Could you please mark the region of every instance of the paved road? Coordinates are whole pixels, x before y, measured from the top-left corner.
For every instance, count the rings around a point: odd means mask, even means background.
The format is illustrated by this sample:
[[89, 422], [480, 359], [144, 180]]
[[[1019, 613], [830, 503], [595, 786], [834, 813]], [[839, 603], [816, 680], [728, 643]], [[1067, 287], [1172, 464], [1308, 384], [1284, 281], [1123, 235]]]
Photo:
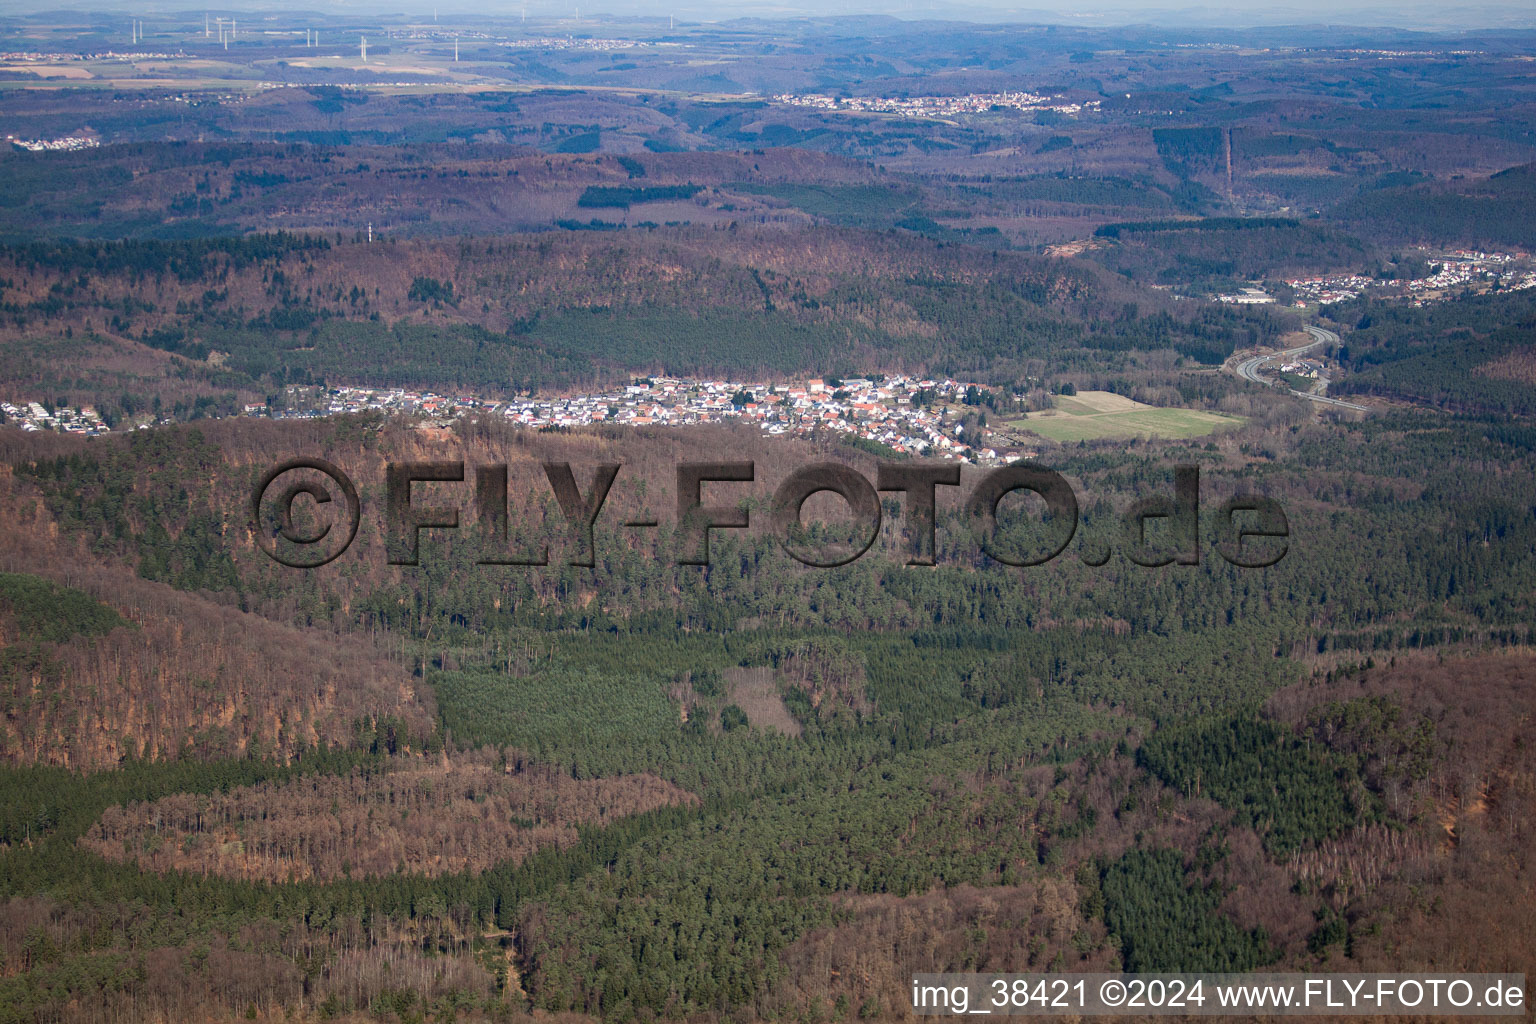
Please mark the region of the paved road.
[[[1304, 345], [1272, 354], [1248, 358], [1237, 365], [1236, 370], [1240, 376], [1254, 383], [1269, 386], [1270, 382], [1260, 375], [1260, 370], [1271, 361], [1297, 356], [1330, 342], [1337, 343], [1340, 339], [1335, 333], [1319, 327], [1308, 325], [1304, 329], [1314, 340]], [[1317, 393], [1288, 389], [1291, 394], [1317, 403], [1366, 412], [1368, 407], [1325, 396], [1324, 392], [1329, 382], [1326, 377], [1321, 377]]]

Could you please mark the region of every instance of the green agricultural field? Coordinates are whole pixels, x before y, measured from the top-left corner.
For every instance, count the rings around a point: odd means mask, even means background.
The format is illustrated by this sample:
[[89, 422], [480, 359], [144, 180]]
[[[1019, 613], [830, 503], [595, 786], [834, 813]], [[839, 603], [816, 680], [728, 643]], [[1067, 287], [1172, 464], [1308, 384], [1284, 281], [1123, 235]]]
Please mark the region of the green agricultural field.
[[1107, 392], [1083, 392], [1076, 396], [1059, 396], [1055, 409], [1030, 414], [1024, 418], [1012, 421], [1007, 425], [1059, 442], [1090, 440], [1126, 439], [1141, 436], [1181, 439], [1205, 436], [1225, 427], [1237, 426], [1243, 418], [1196, 410], [1151, 407]]

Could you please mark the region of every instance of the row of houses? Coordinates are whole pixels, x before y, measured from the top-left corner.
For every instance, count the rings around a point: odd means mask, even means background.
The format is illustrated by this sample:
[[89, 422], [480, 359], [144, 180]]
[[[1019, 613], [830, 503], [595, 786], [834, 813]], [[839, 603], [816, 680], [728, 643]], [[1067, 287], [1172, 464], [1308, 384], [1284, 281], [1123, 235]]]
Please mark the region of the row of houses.
[[17, 426], [26, 433], [45, 430], [94, 436], [109, 432], [109, 428], [92, 407], [84, 406], [77, 408], [59, 407], [51, 411], [38, 402], [15, 403], [0, 401], [0, 411], [6, 423]]

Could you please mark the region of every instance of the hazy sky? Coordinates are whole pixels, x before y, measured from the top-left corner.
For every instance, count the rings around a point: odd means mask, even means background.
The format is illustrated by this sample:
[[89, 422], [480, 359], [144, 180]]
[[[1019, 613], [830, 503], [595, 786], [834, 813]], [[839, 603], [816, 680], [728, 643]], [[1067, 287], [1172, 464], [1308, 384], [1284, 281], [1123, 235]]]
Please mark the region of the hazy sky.
[[[1076, 0], [1058, 5], [1049, 0], [1023, 4], [1001, 0], [839, 0], [834, 5], [813, 0], [530, 0], [526, 5], [529, 18], [568, 18], [579, 7], [584, 18], [605, 13], [623, 16], [674, 16], [691, 21], [720, 21], [741, 17], [776, 19], [854, 15], [882, 15], [906, 19], [1100, 26], [1138, 25], [1239, 27], [1333, 24], [1439, 31], [1488, 28], [1536, 28], [1536, 0], [1472, 0], [1462, 3], [1436, 3], [1431, 0], [1296, 0], [1182, 3], [1177, 0]], [[75, 0], [13, 0], [5, 6], [15, 13], [44, 12], [62, 7], [93, 11], [119, 10], [143, 15], [158, 10], [309, 10], [327, 14], [430, 12], [435, 6], [441, 13], [518, 14], [525, 4], [520, 0], [319, 0], [304, 5], [287, 0]]]
[[[674, 15], [701, 20], [723, 20], [733, 17], [819, 17], [843, 15], [884, 15], [912, 19], [1105, 25], [1145, 24], [1233, 26], [1299, 24], [1324, 22], [1411, 28], [1536, 27], [1536, 0], [1477, 0], [1461, 3], [1436, 3], [1431, 0], [1280, 0], [1272, 4], [1254, 0], [1187, 2], [1176, 0], [1028, 0], [1024, 3], [993, 0], [840, 0], [834, 4], [811, 0], [692, 0], [544, 0], [528, 4], [529, 13], [565, 13], [579, 4], [586, 13]], [[484, 12], [502, 5], [458, 1], [457, 8]], [[396, 9], [431, 5], [442, 0], [396, 0]], [[360, 0], [387, 9], [391, 0]], [[512, 0], [505, 9], [518, 10], [520, 0]]]
[[[742, 15], [795, 17], [858, 14], [882, 14], [908, 19], [935, 18], [985, 22], [1021, 22], [1096, 25], [1138, 24], [1248, 26], [1329, 23], [1413, 28], [1458, 29], [1496, 26], [1536, 28], [1536, 0], [1494, 0], [1465, 3], [1437, 3], [1420, 0], [1281, 0], [1275, 3], [1241, 0], [1229, 3], [1182, 3], [1177, 0], [1084, 0], [1056, 5], [1047, 0], [1024, 4], [983, 0], [846, 0], [833, 5], [818, 4], [811, 0], [725, 0], [687, 6], [691, 17], [715, 19]], [[656, 1], [595, 0], [590, 10], [667, 13]]]

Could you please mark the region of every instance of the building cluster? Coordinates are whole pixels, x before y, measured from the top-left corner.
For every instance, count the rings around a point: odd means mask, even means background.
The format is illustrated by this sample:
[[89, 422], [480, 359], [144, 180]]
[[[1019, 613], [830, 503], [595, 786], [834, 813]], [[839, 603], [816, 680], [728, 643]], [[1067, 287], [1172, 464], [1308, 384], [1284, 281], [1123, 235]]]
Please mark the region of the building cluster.
[[82, 59], [88, 61], [103, 61], [110, 60], [130, 62], [152, 60], [167, 60], [188, 59], [191, 55], [181, 49], [175, 52], [155, 51], [109, 51], [84, 55]]
[[110, 430], [92, 407], [69, 408], [61, 407], [52, 412], [37, 402], [17, 404], [0, 401], [0, 410], [7, 424], [15, 425], [25, 432], [48, 430], [94, 436], [106, 433]]
[[55, 53], [28, 51], [12, 51], [0, 52], [0, 63], [9, 64], [31, 63], [54, 64], [73, 62], [86, 62], [106, 60], [129, 60], [185, 58], [189, 55], [182, 51], [174, 53], [155, 51], [120, 52], [112, 50], [83, 53], [76, 52]]
[[347, 386], [324, 389], [291, 386], [285, 394], [286, 409], [271, 411], [260, 405], [245, 406], [246, 415], [270, 415], [276, 418], [306, 418], [371, 411], [420, 416], [447, 422], [467, 415], [494, 416], [531, 428], [571, 427], [602, 423], [679, 426], [740, 420], [757, 424], [765, 435], [807, 435], [822, 429], [841, 432], [903, 452], [989, 464], [1012, 459], [987, 445], [986, 437], [967, 438], [963, 423], [941, 411], [946, 404], [958, 402], [975, 386], [948, 379], [925, 379], [897, 376], [876, 381], [860, 378], [829, 384], [821, 380], [778, 384], [662, 377], [650, 378], [600, 393], [504, 400], [440, 395], [432, 392]]
[[1324, 365], [1321, 361], [1314, 359], [1301, 359], [1294, 361], [1288, 362], [1280, 366], [1280, 372], [1290, 374], [1310, 379], [1319, 379], [1323, 374]]
[[611, 51], [641, 48], [682, 48], [684, 43], [642, 40], [564, 36], [560, 37], [533, 37], [499, 43], [503, 48], [518, 49], [579, 50]]
[[409, 41], [450, 42], [455, 39], [470, 41], [493, 41], [496, 37], [488, 33], [471, 29], [456, 29], [448, 30], [417, 28], [385, 29], [384, 34], [389, 40]]
[[8, 134], [5, 139], [15, 147], [34, 152], [58, 152], [83, 150], [97, 147], [101, 144], [95, 137], [69, 136], [53, 139], [20, 139]]
[[1304, 306], [1309, 302], [1323, 305], [1347, 301], [1356, 297], [1368, 289], [1385, 283], [1376, 279], [1358, 274], [1344, 274], [1292, 280], [1286, 282], [1295, 292], [1297, 306]]
[[53, 64], [85, 60], [86, 56], [79, 53], [44, 52], [34, 51], [6, 51], [0, 53], [0, 63], [18, 63], [33, 62]]
[[[300, 83], [286, 83], [266, 82], [253, 84], [253, 91], [258, 90], [291, 89], [297, 91], [305, 91], [319, 87], [324, 87], [355, 90], [365, 86], [371, 88], [415, 88], [430, 80], [429, 76], [423, 75], [408, 79], [386, 80], [376, 78], [358, 79], [339, 78], [318, 80], [310, 80]], [[350, 70], [367, 73], [372, 66], [359, 67]], [[234, 96], [234, 100], [240, 102], [248, 100], [250, 96]]]
[[1488, 280], [1507, 290], [1519, 290], [1536, 286], [1536, 268], [1532, 268], [1527, 257], [1510, 253], [1454, 250], [1438, 255], [1439, 268], [1431, 277], [1399, 283], [1411, 294], [1420, 292], [1437, 291], [1468, 285], [1477, 280]]
[[1050, 111], [1073, 116], [1099, 107], [1100, 101], [1072, 102], [1059, 95], [1053, 96], [1018, 91], [995, 93], [973, 93], [955, 96], [881, 97], [838, 97], [821, 94], [782, 94], [771, 97], [776, 103], [832, 111], [853, 111], [889, 113], [913, 117], [944, 117], [985, 112], [999, 108], [1027, 111]]
[[1275, 300], [1268, 293], [1257, 287], [1246, 287], [1235, 293], [1217, 295], [1217, 300], [1224, 303], [1246, 305], [1269, 304]]
[[1518, 290], [1536, 287], [1536, 270], [1524, 254], [1459, 249], [1431, 255], [1424, 252], [1433, 272], [1428, 277], [1412, 279], [1380, 279], [1357, 274], [1336, 275], [1287, 281], [1295, 291], [1299, 306], [1308, 302], [1327, 304], [1347, 301], [1367, 292], [1377, 293], [1377, 297], [1404, 297], [1417, 306], [1445, 297], [1448, 292], [1480, 284], [1496, 285], [1505, 290]]
[[1484, 55], [1486, 51], [1461, 49], [1447, 51], [1425, 50], [1363, 49], [1357, 48], [1337, 51], [1346, 54], [1361, 56], [1373, 56], [1379, 58], [1424, 58], [1450, 56], [1479, 56]]

